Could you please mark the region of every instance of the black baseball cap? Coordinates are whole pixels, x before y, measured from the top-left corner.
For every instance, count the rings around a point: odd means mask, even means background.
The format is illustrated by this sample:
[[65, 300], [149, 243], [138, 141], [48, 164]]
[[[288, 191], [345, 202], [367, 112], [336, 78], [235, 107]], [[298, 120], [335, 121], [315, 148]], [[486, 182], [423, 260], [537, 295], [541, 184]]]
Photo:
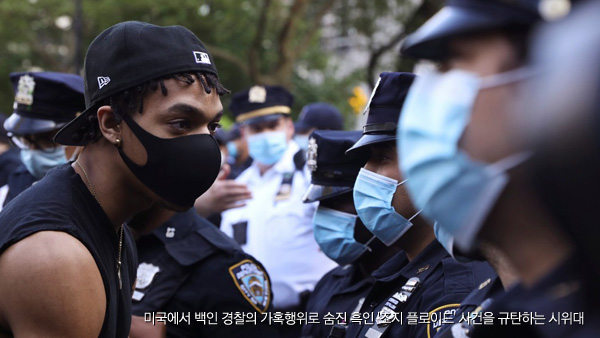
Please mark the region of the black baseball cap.
[[186, 72], [205, 72], [217, 75], [217, 71], [212, 57], [202, 42], [187, 28], [180, 26], [169, 26], [163, 27], [139, 21], [127, 21], [115, 25], [105, 30], [96, 37], [89, 47], [86, 55], [84, 69], [86, 110], [78, 117], [61, 129], [54, 139], [56, 143], [67, 145], [84, 145], [88, 142], [82, 137], [89, 127], [88, 116], [96, 113], [97, 109], [105, 99], [140, 84], [168, 75]]
[[15, 94], [15, 100], [13, 106], [13, 113], [4, 123], [4, 127], [10, 135], [23, 135], [44, 133], [59, 129], [74, 118], [85, 109], [84, 92], [84, 82], [82, 77], [78, 75], [54, 72], [20, 72], [9, 74]]
[[385, 72], [380, 74], [380, 78], [374, 90], [370, 101], [367, 106], [365, 113], [368, 113], [367, 121], [363, 128], [363, 132], [362, 136], [351, 148], [347, 150], [347, 154], [368, 149], [367, 146], [373, 144], [387, 142], [396, 140], [396, 132], [400, 113], [406, 97], [415, 77], [412, 73]]

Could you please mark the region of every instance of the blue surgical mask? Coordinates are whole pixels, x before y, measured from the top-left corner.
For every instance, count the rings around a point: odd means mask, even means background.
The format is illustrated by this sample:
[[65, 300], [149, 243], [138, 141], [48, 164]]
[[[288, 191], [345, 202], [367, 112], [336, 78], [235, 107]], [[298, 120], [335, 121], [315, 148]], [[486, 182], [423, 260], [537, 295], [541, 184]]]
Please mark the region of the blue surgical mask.
[[236, 142], [228, 142], [226, 145], [228, 152], [228, 154], [231, 158], [236, 159], [237, 159], [238, 153], [238, 149], [236, 144], [234, 143]]
[[[473, 105], [480, 90], [513, 82], [527, 74], [521, 70], [500, 74], [485, 78], [480, 78], [476, 75], [465, 71], [453, 70], [442, 74], [434, 72], [417, 78], [409, 91], [400, 116], [398, 135], [398, 150], [401, 169], [408, 179], [407, 188], [416, 207], [423, 210], [423, 214], [433, 222], [438, 221], [439, 233], [443, 230], [447, 236], [452, 237], [460, 249], [469, 252], [473, 249], [475, 239], [487, 215], [508, 182], [507, 170], [517, 165], [527, 158], [528, 154], [516, 154], [493, 164], [488, 164], [475, 161], [457, 146], [470, 117]], [[445, 238], [438, 238], [444, 245]]]
[[294, 140], [302, 150], [307, 151], [308, 149], [309, 139], [308, 135], [295, 135], [294, 138]]
[[392, 205], [392, 200], [398, 186], [407, 181], [401, 182], [373, 172], [361, 167], [355, 183], [353, 192], [354, 202], [358, 215], [365, 226], [371, 232], [386, 245], [390, 246], [412, 227], [411, 220], [419, 214], [418, 212], [409, 219], [404, 218], [403, 216], [397, 213]]
[[20, 156], [21, 160], [29, 172], [38, 180], [44, 177], [45, 174], [51, 169], [59, 165], [67, 163], [65, 151], [65, 146], [58, 146], [52, 151], [47, 151], [28, 149], [22, 149], [20, 152]]
[[453, 251], [454, 243], [454, 237], [447, 232], [440, 224], [439, 222], [434, 222], [434, 226], [433, 227], [435, 236], [438, 241], [446, 250], [450, 255], [454, 257], [454, 249]]
[[369, 250], [368, 244], [376, 237], [372, 237], [366, 244], [359, 243], [354, 238], [354, 232], [357, 216], [339, 211], [319, 206], [314, 214], [313, 221], [314, 236], [322, 251], [331, 259], [341, 265], [349, 264], [355, 261], [364, 253]]
[[255, 160], [260, 163], [268, 166], [274, 164], [280, 160], [287, 149], [288, 145], [286, 133], [283, 131], [277, 131], [273, 132], [265, 132], [247, 136], [249, 155]]

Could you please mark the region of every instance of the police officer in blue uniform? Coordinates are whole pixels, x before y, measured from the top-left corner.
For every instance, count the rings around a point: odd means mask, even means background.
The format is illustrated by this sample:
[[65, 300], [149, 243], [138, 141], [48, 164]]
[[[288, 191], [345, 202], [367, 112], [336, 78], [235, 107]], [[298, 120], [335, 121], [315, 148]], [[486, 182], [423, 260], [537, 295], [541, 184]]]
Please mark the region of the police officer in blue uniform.
[[83, 78], [77, 75], [52, 72], [30, 72], [26, 73], [12, 73], [10, 77], [15, 93], [14, 113], [4, 122], [4, 127], [15, 144], [21, 149], [20, 154], [22, 165], [9, 175], [7, 185], [0, 188], [0, 198], [2, 207], [19, 194], [44, 176], [48, 170], [61, 164], [67, 163], [71, 151], [67, 151], [67, 147], [54, 143], [53, 138], [57, 131], [79, 113], [85, 109]]
[[[398, 247], [403, 250], [383, 264], [373, 275], [375, 282], [360, 310], [364, 317], [351, 319], [345, 337], [422, 337], [431, 336], [438, 330], [442, 318], [449, 318], [469, 292], [490, 276], [491, 271], [485, 263], [462, 264], [455, 261], [435, 239], [433, 231], [414, 207], [404, 187], [406, 181], [399, 173], [395, 142], [398, 117], [415, 76], [409, 73], [382, 73], [367, 109], [368, 115], [366, 124], [363, 128], [363, 135], [346, 153], [351, 154], [364, 151], [369, 152], [369, 160], [359, 173], [354, 186], [353, 197], [358, 215], [367, 228], [386, 245]], [[422, 315], [433, 320], [418, 319]]]
[[[192, 210], [176, 214], [151, 233], [140, 237], [137, 241], [139, 267], [137, 272], [138, 280], [133, 296], [132, 312], [136, 316], [144, 317], [151, 313], [156, 314], [162, 312], [188, 315], [187, 319], [178, 323], [169, 322], [166, 326], [166, 337], [278, 337], [277, 329], [263, 321], [263, 315], [271, 308], [272, 292], [269, 277], [262, 265], [249, 255], [243, 252], [237, 243]], [[234, 313], [241, 313], [243, 317], [241, 323], [226, 325], [227, 321], [233, 319]], [[132, 337], [142, 336], [139, 332], [132, 328]], [[205, 322], [198, 320], [199, 316], [205, 316]], [[153, 228], [146, 223], [145, 228]], [[161, 218], [153, 215], [152, 219]]]
[[[545, 325], [529, 326], [533, 320], [510, 320], [502, 326], [500, 319], [503, 313], [515, 313], [520, 319], [523, 312], [549, 314], [558, 310], [580, 308], [573, 288], [562, 294], [557, 289], [567, 290], [577, 282], [576, 274], [569, 273], [570, 269], [577, 269], [577, 261], [572, 255], [573, 245], [547, 210], [540, 206], [539, 198], [524, 179], [530, 155], [526, 146], [514, 134], [520, 123], [515, 120], [515, 104], [520, 83], [533, 77], [533, 72], [526, 65], [528, 53], [527, 42], [532, 28], [544, 19], [551, 20], [565, 15], [571, 6], [565, 1], [527, 1], [470, 1], [449, 1], [440, 12], [407, 38], [402, 47], [403, 55], [440, 62], [439, 72], [424, 74], [413, 86], [401, 115], [398, 148], [402, 170], [408, 178], [408, 188], [424, 215], [435, 224], [436, 235], [450, 250], [455, 246], [467, 253], [480, 250], [498, 273], [502, 286], [509, 289], [506, 294], [501, 293], [499, 281], [484, 284], [466, 299], [462, 311], [469, 312], [476, 325], [469, 323], [455, 324], [439, 333], [445, 337], [489, 337], [496, 336], [535, 337], [561, 337], [566, 335], [566, 326], [549, 325], [547, 316]], [[491, 314], [495, 325], [481, 325], [481, 313]], [[525, 119], [532, 112], [528, 109], [517, 112]], [[518, 321], [522, 325], [509, 325]]]
[[0, 187], [6, 185], [9, 175], [18, 167], [22, 164], [19, 153], [19, 149], [13, 145], [8, 136], [6, 131], [3, 126], [7, 116], [0, 115]]
[[311, 184], [304, 197], [305, 202], [320, 201], [313, 220], [315, 237], [321, 248], [328, 257], [337, 262], [339, 266], [327, 273], [316, 286], [307, 303], [306, 312], [320, 315], [317, 323], [305, 325], [302, 331], [302, 337], [323, 337], [336, 336], [345, 331], [347, 325], [326, 323], [326, 315], [332, 316], [342, 315], [349, 319], [352, 312], [358, 311], [375, 280], [370, 274], [400, 249], [386, 246], [366, 229], [356, 214], [352, 195], [352, 191], [357, 174], [368, 158], [368, 152], [361, 152], [353, 156], [346, 156], [345, 151], [355, 143], [363, 134], [359, 131], [333, 131], [317, 130], [310, 135], [308, 146], [308, 167], [311, 172]]
[[322, 102], [316, 102], [305, 105], [300, 112], [298, 119], [294, 124], [295, 128], [295, 133], [294, 140], [305, 153], [308, 149], [309, 135], [316, 130], [343, 130], [344, 126], [344, 121], [341, 112], [334, 106], [328, 103]]

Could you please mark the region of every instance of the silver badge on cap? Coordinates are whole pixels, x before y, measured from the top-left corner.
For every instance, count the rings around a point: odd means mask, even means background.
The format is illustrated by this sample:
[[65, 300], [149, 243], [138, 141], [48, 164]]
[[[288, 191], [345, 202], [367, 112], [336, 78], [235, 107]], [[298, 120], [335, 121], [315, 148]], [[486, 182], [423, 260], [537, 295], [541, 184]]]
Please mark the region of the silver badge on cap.
[[15, 97], [15, 102], [26, 105], [33, 105], [33, 95], [35, 87], [35, 82], [33, 77], [29, 75], [24, 75], [20, 77], [18, 84], [18, 89], [17, 93]]
[[541, 0], [538, 6], [538, 10], [542, 18], [547, 21], [554, 21], [562, 18], [570, 12], [571, 8], [571, 0]]
[[318, 146], [315, 138], [310, 138], [309, 141], [308, 146], [307, 163], [307, 167], [314, 173], [317, 169], [317, 158]]
[[266, 101], [266, 97], [267, 93], [265, 87], [261, 86], [254, 86], [250, 88], [248, 95], [248, 101], [252, 103], [263, 103]]

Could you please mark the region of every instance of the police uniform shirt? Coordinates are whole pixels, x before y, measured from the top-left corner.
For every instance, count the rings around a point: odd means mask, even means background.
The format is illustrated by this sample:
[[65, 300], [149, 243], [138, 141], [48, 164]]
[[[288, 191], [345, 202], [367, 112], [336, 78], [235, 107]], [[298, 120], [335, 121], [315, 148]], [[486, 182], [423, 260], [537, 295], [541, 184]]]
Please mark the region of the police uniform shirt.
[[[600, 324], [586, 317], [597, 316], [598, 310], [588, 312], [585, 303], [587, 298], [581, 278], [582, 274], [578, 271], [581, 267], [574, 255], [558, 267], [529, 290], [520, 284], [515, 285], [503, 295], [495, 300], [489, 309], [494, 318], [494, 325], [483, 325], [476, 327], [473, 333], [473, 338], [488, 337], [524, 337], [557, 338], [574, 337], [584, 332], [595, 333], [594, 337], [600, 337]], [[531, 321], [516, 320], [522, 324], [510, 325], [514, 320], [508, 320], [508, 324], [502, 325], [500, 319], [511, 313], [520, 314], [536, 314], [543, 317], [542, 325], [530, 325]], [[564, 314], [572, 318], [583, 311], [583, 326], [576, 322], [561, 322], [551, 321], [552, 317], [556, 318]]]
[[[395, 256], [372, 274], [377, 280], [370, 293], [366, 298], [360, 311], [369, 314], [373, 313], [372, 325], [360, 325], [354, 322], [349, 325], [346, 337], [395, 337], [428, 338], [433, 337], [441, 326], [442, 318], [451, 319], [462, 301], [475, 287], [493, 275], [493, 271], [486, 262], [473, 262], [462, 264], [455, 261], [438, 242], [434, 240], [419, 255], [409, 262], [403, 251]], [[388, 325], [379, 325], [376, 320], [377, 314], [386, 309], [399, 313], [398, 318], [386, 317], [392, 322]], [[439, 319], [434, 321], [423, 320], [423, 315], [430, 318]], [[416, 277], [420, 281], [415, 285]]]
[[366, 296], [375, 282], [375, 278], [369, 275], [365, 278], [354, 263], [342, 266], [339, 266], [328, 273], [318, 282], [308, 301], [306, 309], [306, 313], [319, 313], [319, 319], [318, 323], [304, 325], [302, 329], [302, 337], [327, 337], [332, 329], [332, 325], [326, 325], [323, 317], [329, 313], [335, 315], [338, 313], [346, 313], [348, 319], [352, 312], [357, 312], [360, 308]]
[[131, 324], [131, 296], [136, 274], [137, 258], [134, 241], [128, 227], [124, 227], [122, 250], [121, 278], [122, 288], [119, 287], [119, 277], [117, 273], [117, 264], [119, 249], [119, 237], [108, 217], [90, 192], [87, 186], [68, 163], [50, 170], [43, 179], [19, 195], [0, 212], [0, 223], [2, 227], [0, 234], [0, 254], [13, 244], [39, 231], [58, 231], [67, 233], [85, 245], [94, 259], [103, 281], [106, 298], [106, 311], [99, 338], [127, 338]]
[[[443, 323], [441, 328], [435, 336], [435, 338], [468, 338], [470, 333], [464, 331], [472, 331], [474, 326], [467, 323], [467, 320], [460, 324], [461, 318], [470, 318], [474, 320], [479, 315], [487, 310], [485, 305], [481, 304], [492, 302], [491, 301], [504, 293], [504, 289], [500, 279], [497, 277], [492, 277], [483, 282], [462, 301], [454, 316], [453, 322]], [[453, 329], [454, 324], [458, 326]]]
[[1, 154], [0, 155], [0, 187], [1, 187], [7, 184], [9, 175], [18, 167], [22, 164], [20, 157], [19, 150], [15, 148], [10, 148], [10, 149]]
[[301, 199], [310, 182], [309, 173], [303, 168], [297, 168], [293, 159], [299, 148], [295, 142], [290, 141], [287, 149], [281, 159], [261, 176], [257, 163], [254, 163], [236, 179], [237, 182], [246, 184], [254, 199], [246, 201], [246, 206], [228, 210], [222, 214], [221, 230], [237, 240], [244, 250], [263, 263], [271, 277], [274, 296], [274, 305], [276, 309], [284, 309], [299, 305], [301, 293], [312, 290], [320, 278], [337, 265], [323, 254], [314, 238], [312, 226], [315, 203], [303, 204]]
[[[138, 280], [133, 297], [133, 313], [144, 318], [148, 314], [162, 312], [190, 316], [178, 323], [167, 323], [167, 337], [276, 337], [278, 332], [266, 321], [261, 323], [263, 316], [270, 308], [272, 295], [269, 278], [262, 265], [249, 255], [243, 252], [239, 246], [210, 223], [199, 216], [192, 209], [186, 212], [177, 214], [151, 234], [144, 236], [138, 240], [138, 253], [139, 257]], [[234, 313], [244, 314], [243, 325], [224, 325], [227, 320], [232, 320]], [[214, 319], [204, 322], [198, 321], [196, 316], [209, 316], [215, 315]]]
[[27, 169], [23, 164], [18, 167], [9, 175], [7, 185], [0, 187], [0, 210], [9, 202], [22, 192], [31, 186], [38, 181]]

